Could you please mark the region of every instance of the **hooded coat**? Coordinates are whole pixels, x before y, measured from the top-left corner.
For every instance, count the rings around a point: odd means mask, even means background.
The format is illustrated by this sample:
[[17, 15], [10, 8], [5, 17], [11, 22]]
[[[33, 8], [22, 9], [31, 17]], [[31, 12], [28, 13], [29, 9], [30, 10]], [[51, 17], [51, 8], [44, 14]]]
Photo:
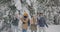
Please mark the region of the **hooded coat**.
[[[28, 19], [29, 21], [28, 15], [25, 11], [24, 14], [22, 18], [21, 17], [22, 23], [22, 29], [28, 30], [26, 29], [28, 29]], [[27, 18], [26, 19], [26, 17], [27, 17]]]

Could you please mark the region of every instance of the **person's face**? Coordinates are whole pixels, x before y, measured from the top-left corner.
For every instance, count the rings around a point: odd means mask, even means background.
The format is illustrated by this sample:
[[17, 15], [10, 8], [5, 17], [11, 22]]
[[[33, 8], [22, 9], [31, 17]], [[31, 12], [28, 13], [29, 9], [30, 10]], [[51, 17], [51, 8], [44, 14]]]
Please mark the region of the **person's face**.
[[24, 16], [24, 18], [27, 18], [29, 16]]
[[43, 14], [40, 14], [41, 17]]

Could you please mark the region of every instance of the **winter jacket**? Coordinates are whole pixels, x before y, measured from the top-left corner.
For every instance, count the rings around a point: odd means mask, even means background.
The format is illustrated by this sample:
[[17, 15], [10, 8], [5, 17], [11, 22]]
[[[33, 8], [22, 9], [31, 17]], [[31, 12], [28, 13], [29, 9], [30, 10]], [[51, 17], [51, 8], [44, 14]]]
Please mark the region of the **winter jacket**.
[[30, 20], [31, 24], [35, 24], [36, 22], [36, 21], [35, 17], [32, 17], [31, 22]]
[[16, 26], [18, 26], [18, 23], [19, 21], [16, 17], [14, 20], [13, 18], [12, 24]]
[[28, 18], [24, 20], [24, 18], [21, 20], [23, 20], [22, 27], [22, 29], [26, 29], [27, 31], [28, 25]]
[[44, 27], [46, 25], [48, 28], [48, 24], [47, 26], [46, 21], [44, 17], [39, 17], [38, 19], [37, 17], [38, 24], [40, 27]]
[[30, 20], [31, 24], [31, 30], [35, 30], [33, 31], [37, 30], [36, 20], [35, 17], [32, 17], [31, 22]]

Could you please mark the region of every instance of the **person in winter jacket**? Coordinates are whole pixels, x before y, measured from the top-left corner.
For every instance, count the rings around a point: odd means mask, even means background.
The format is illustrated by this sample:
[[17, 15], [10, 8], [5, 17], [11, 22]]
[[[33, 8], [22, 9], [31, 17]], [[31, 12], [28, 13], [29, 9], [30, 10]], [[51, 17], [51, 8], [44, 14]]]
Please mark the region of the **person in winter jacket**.
[[23, 17], [21, 19], [23, 23], [22, 24], [22, 32], [27, 32], [28, 26], [28, 19], [29, 21], [28, 14], [25, 12], [24, 11]]
[[39, 32], [41, 32], [41, 31], [45, 32], [45, 26], [48, 27], [47, 23], [46, 25], [46, 20], [43, 15], [43, 13], [39, 13], [39, 15], [37, 19], [39, 27]]
[[36, 31], [34, 32], [38, 32], [37, 31], [36, 19], [35, 16], [32, 16], [30, 23], [31, 23], [31, 32]]

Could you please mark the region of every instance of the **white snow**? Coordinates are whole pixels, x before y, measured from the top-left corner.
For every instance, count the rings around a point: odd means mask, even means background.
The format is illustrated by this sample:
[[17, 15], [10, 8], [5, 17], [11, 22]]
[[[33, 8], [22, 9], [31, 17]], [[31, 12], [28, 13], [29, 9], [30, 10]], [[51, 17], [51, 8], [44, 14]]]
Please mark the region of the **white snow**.
[[[49, 25], [48, 29], [46, 26], [45, 28], [46, 32], [60, 32], [60, 25]], [[17, 32], [17, 29], [18, 31], [18, 32], [22, 32], [19, 30], [15, 27], [15, 29], [13, 28], [15, 32]], [[27, 32], [31, 32], [30, 28], [29, 30], [28, 28]], [[37, 31], [38, 32], [39, 32], [39, 27]]]
[[49, 25], [49, 28], [46, 28], [46, 32], [60, 32], [60, 25]]
[[23, 9], [22, 8], [20, 0], [16, 0], [18, 1], [15, 0], [15, 4], [16, 8], [19, 10]]

